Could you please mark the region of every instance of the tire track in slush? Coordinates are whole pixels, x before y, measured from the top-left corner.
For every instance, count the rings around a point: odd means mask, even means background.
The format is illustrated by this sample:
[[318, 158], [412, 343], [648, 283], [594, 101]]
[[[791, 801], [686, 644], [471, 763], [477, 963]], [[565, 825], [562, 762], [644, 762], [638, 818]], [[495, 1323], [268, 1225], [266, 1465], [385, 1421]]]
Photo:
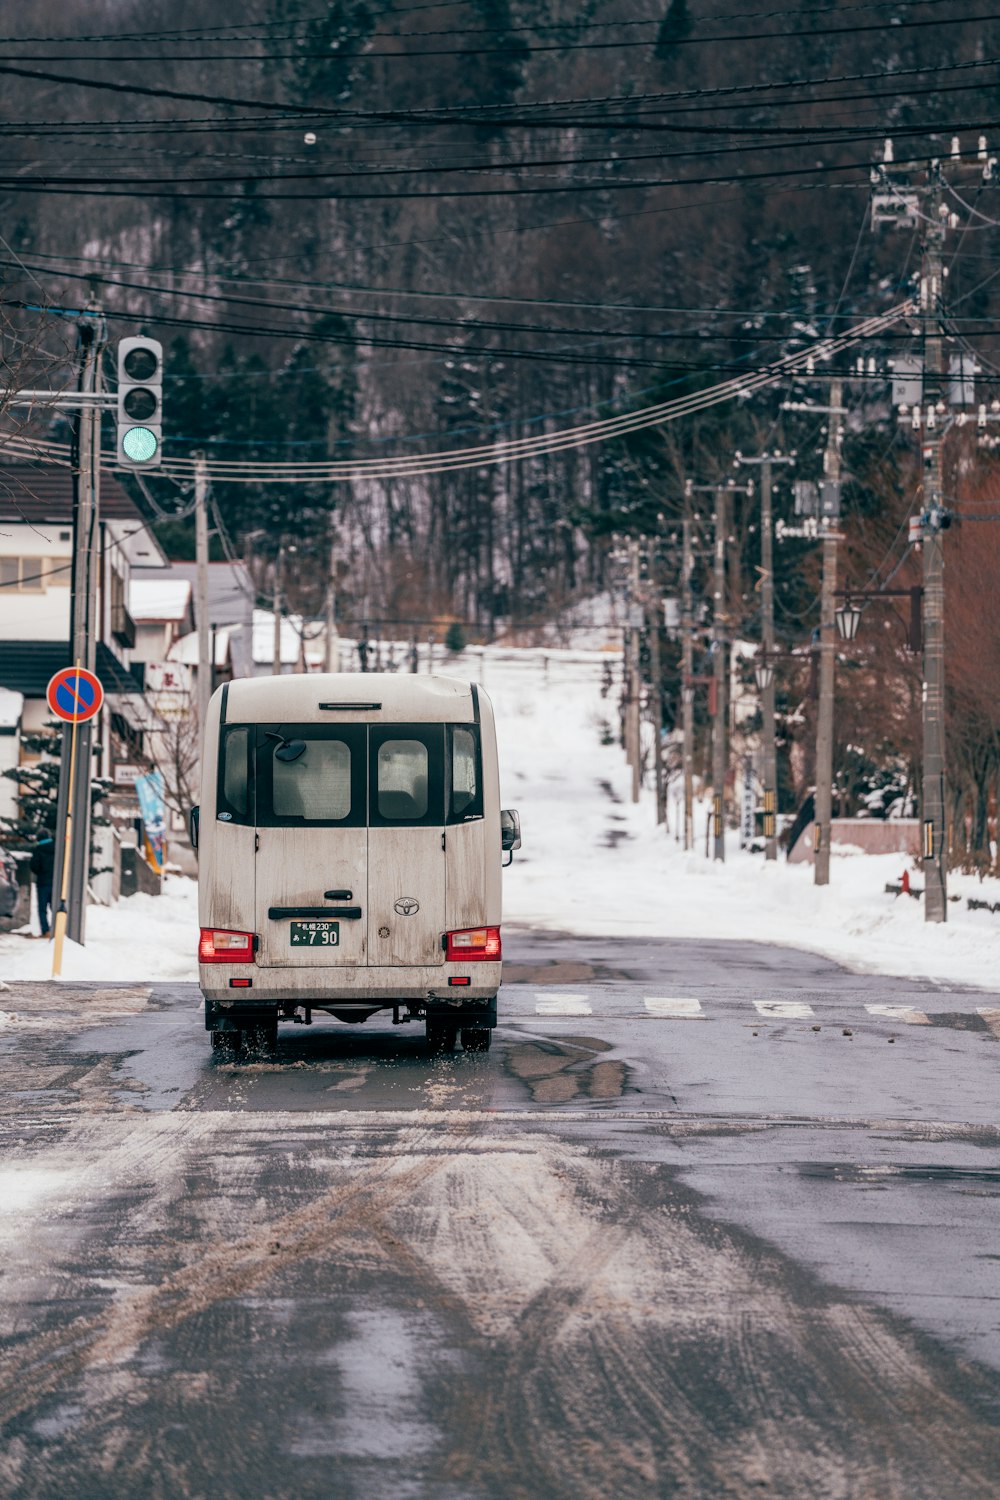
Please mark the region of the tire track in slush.
[[[668, 1169], [590, 1150], [589, 1143], [481, 1120], [411, 1116], [397, 1126], [355, 1132], [356, 1156], [327, 1162], [329, 1127], [295, 1125], [279, 1148], [290, 1160], [282, 1188], [309, 1193], [307, 1168], [354, 1174], [236, 1241], [218, 1233], [202, 1246], [186, 1242], [199, 1260], [101, 1313], [24, 1341], [9, 1368], [7, 1420], [83, 1373], [98, 1376], [89, 1404], [92, 1420], [144, 1378], [136, 1357], [144, 1342], [219, 1303], [263, 1286], [273, 1274], [335, 1253], [342, 1270], [378, 1255], [379, 1297], [410, 1306], [418, 1296], [463, 1352], [463, 1370], [444, 1365], [435, 1378], [446, 1388], [438, 1450], [420, 1462], [434, 1470], [425, 1493], [466, 1493], [489, 1500], [646, 1500], [660, 1494], [681, 1500], [803, 1500], [994, 1500], [1000, 1463], [997, 1427], [982, 1414], [997, 1384], [958, 1364], [893, 1317], [849, 1301], [760, 1241], [705, 1217], [702, 1201]], [[161, 1127], [159, 1137], [212, 1157], [224, 1202], [234, 1140], [242, 1145], [258, 1195], [275, 1139], [272, 1121], [237, 1130], [232, 1117], [171, 1116], [203, 1128]], [[136, 1438], [129, 1465], [136, 1492], [148, 1484], [158, 1461]], [[141, 1129], [125, 1148], [126, 1178], [136, 1171], [144, 1150]], [[108, 1172], [107, 1160], [91, 1168], [95, 1181]], [[174, 1168], [174, 1196], [185, 1172]]]
[[[66, 1382], [102, 1366], [122, 1366], [146, 1337], [171, 1330], [213, 1304], [243, 1295], [288, 1265], [328, 1250], [334, 1243], [382, 1216], [387, 1206], [445, 1167], [445, 1158], [419, 1155], [409, 1166], [401, 1169], [396, 1155], [359, 1163], [365, 1179], [335, 1186], [300, 1208], [256, 1227], [254, 1233], [240, 1241], [222, 1239], [199, 1248], [196, 1261], [166, 1276], [160, 1283], [118, 1295], [99, 1315], [83, 1316], [17, 1343], [0, 1361], [0, 1424], [10, 1424]], [[196, 1136], [201, 1150], [206, 1144], [205, 1116], [172, 1115], [169, 1122], [192, 1121], [192, 1131], [164, 1130], [164, 1122], [158, 1122], [161, 1134]], [[128, 1156], [139, 1160], [144, 1153], [135, 1138], [129, 1143]], [[430, 1134], [418, 1128], [410, 1131], [415, 1147]]]
[[[595, 1160], [581, 1176], [578, 1206], [588, 1201], [589, 1234], [567, 1225], [573, 1250], [554, 1262], [550, 1279], [488, 1342], [489, 1362], [477, 1375], [483, 1400], [473, 1423], [452, 1433], [464, 1446], [451, 1454], [441, 1477], [507, 1500], [569, 1495], [585, 1500], [667, 1494], [690, 1500], [754, 1495], [881, 1500], [995, 1500], [1000, 1447], [996, 1427], [945, 1390], [943, 1381], [955, 1373], [947, 1357], [881, 1312], [844, 1302], [769, 1247], [698, 1217], [698, 1200], [672, 1183], [655, 1209], [642, 1206], [633, 1171]], [[975, 1396], [996, 1396], [984, 1379]], [[453, 1302], [456, 1276], [443, 1275]], [[425, 1295], [434, 1303], [431, 1279], [424, 1275]], [[638, 1290], [631, 1307], [621, 1288]]]

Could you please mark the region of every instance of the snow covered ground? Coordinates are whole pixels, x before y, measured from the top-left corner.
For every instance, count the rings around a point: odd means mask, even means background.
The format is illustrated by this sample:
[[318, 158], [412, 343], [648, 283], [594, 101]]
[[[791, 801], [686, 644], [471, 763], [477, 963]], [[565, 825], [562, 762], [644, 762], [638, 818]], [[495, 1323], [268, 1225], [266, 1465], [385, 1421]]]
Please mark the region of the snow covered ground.
[[[1000, 903], [1000, 882], [951, 876], [948, 924], [925, 925], [921, 901], [884, 894], [885, 883], [897, 880], [908, 861], [898, 855], [872, 857], [833, 851], [830, 887], [816, 889], [809, 865], [765, 864], [762, 855], [742, 854], [733, 835], [724, 866], [704, 858], [704, 808], [697, 813], [700, 854], [680, 850], [673, 826], [666, 832], [655, 823], [651, 789], [632, 807], [627, 769], [619, 746], [602, 744], [602, 723], [613, 720], [614, 700], [600, 697], [604, 658], [595, 653], [490, 648], [456, 663], [454, 675], [481, 677], [496, 707], [501, 749], [502, 801], [520, 811], [524, 845], [505, 875], [505, 923], [586, 934], [641, 935], [745, 939], [794, 946], [825, 954], [860, 970], [1000, 988], [1000, 914], [966, 911], [966, 896]], [[160, 899], [138, 895], [112, 909], [89, 908], [85, 949], [67, 943], [62, 975], [69, 980], [196, 980], [197, 909], [194, 882], [173, 876]], [[1, 935], [0, 979], [45, 979], [51, 972], [51, 945], [16, 935]]]

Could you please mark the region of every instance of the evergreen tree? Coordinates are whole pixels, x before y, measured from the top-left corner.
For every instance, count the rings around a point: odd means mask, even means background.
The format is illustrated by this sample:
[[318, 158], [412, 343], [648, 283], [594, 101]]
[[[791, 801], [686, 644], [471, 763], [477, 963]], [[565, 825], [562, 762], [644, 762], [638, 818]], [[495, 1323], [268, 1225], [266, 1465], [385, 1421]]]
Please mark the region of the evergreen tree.
[[693, 32], [693, 23], [686, 0], [671, 0], [659, 30], [653, 54], [659, 62], [667, 62], [672, 60], [679, 50], [679, 44], [685, 41]]
[[457, 655], [464, 651], [467, 643], [465, 633], [460, 621], [454, 621], [449, 624], [445, 637], [444, 645], [449, 653]]
[[[18, 787], [17, 814], [12, 817], [0, 817], [0, 823], [5, 845], [13, 850], [31, 849], [41, 838], [55, 831], [62, 744], [61, 726], [51, 721], [37, 731], [23, 731], [21, 737], [21, 749], [41, 758], [36, 761], [4, 770], [0, 775]], [[96, 812], [97, 805], [113, 785], [109, 780], [91, 776], [91, 829], [110, 826], [110, 819]], [[92, 840], [90, 877], [103, 873], [108, 867], [94, 866], [94, 846]], [[99, 746], [94, 746], [94, 755], [99, 754]]]

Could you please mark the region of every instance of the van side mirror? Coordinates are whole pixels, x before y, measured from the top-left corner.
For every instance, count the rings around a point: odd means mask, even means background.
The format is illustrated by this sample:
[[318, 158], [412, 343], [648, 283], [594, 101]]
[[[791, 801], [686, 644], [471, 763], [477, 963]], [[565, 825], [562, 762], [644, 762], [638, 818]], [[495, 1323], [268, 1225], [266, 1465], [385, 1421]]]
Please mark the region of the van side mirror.
[[188, 825], [191, 847], [196, 850], [198, 846], [200, 823], [200, 806], [194, 806], [189, 809]]
[[503, 809], [500, 814], [501, 828], [501, 845], [503, 853], [508, 853], [511, 857], [504, 863], [511, 864], [513, 857], [513, 852], [521, 847], [521, 834], [519, 816], [517, 811], [510, 809]]

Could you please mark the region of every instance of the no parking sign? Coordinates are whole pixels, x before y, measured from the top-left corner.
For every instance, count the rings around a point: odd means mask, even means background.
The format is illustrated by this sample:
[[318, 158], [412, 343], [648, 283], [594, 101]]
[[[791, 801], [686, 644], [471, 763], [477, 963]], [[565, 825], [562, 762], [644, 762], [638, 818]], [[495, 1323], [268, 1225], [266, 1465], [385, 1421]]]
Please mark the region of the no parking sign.
[[46, 697], [49, 708], [56, 717], [70, 724], [87, 722], [98, 714], [104, 702], [104, 692], [100, 680], [93, 672], [81, 667], [68, 667], [56, 672], [49, 681], [46, 692]]

